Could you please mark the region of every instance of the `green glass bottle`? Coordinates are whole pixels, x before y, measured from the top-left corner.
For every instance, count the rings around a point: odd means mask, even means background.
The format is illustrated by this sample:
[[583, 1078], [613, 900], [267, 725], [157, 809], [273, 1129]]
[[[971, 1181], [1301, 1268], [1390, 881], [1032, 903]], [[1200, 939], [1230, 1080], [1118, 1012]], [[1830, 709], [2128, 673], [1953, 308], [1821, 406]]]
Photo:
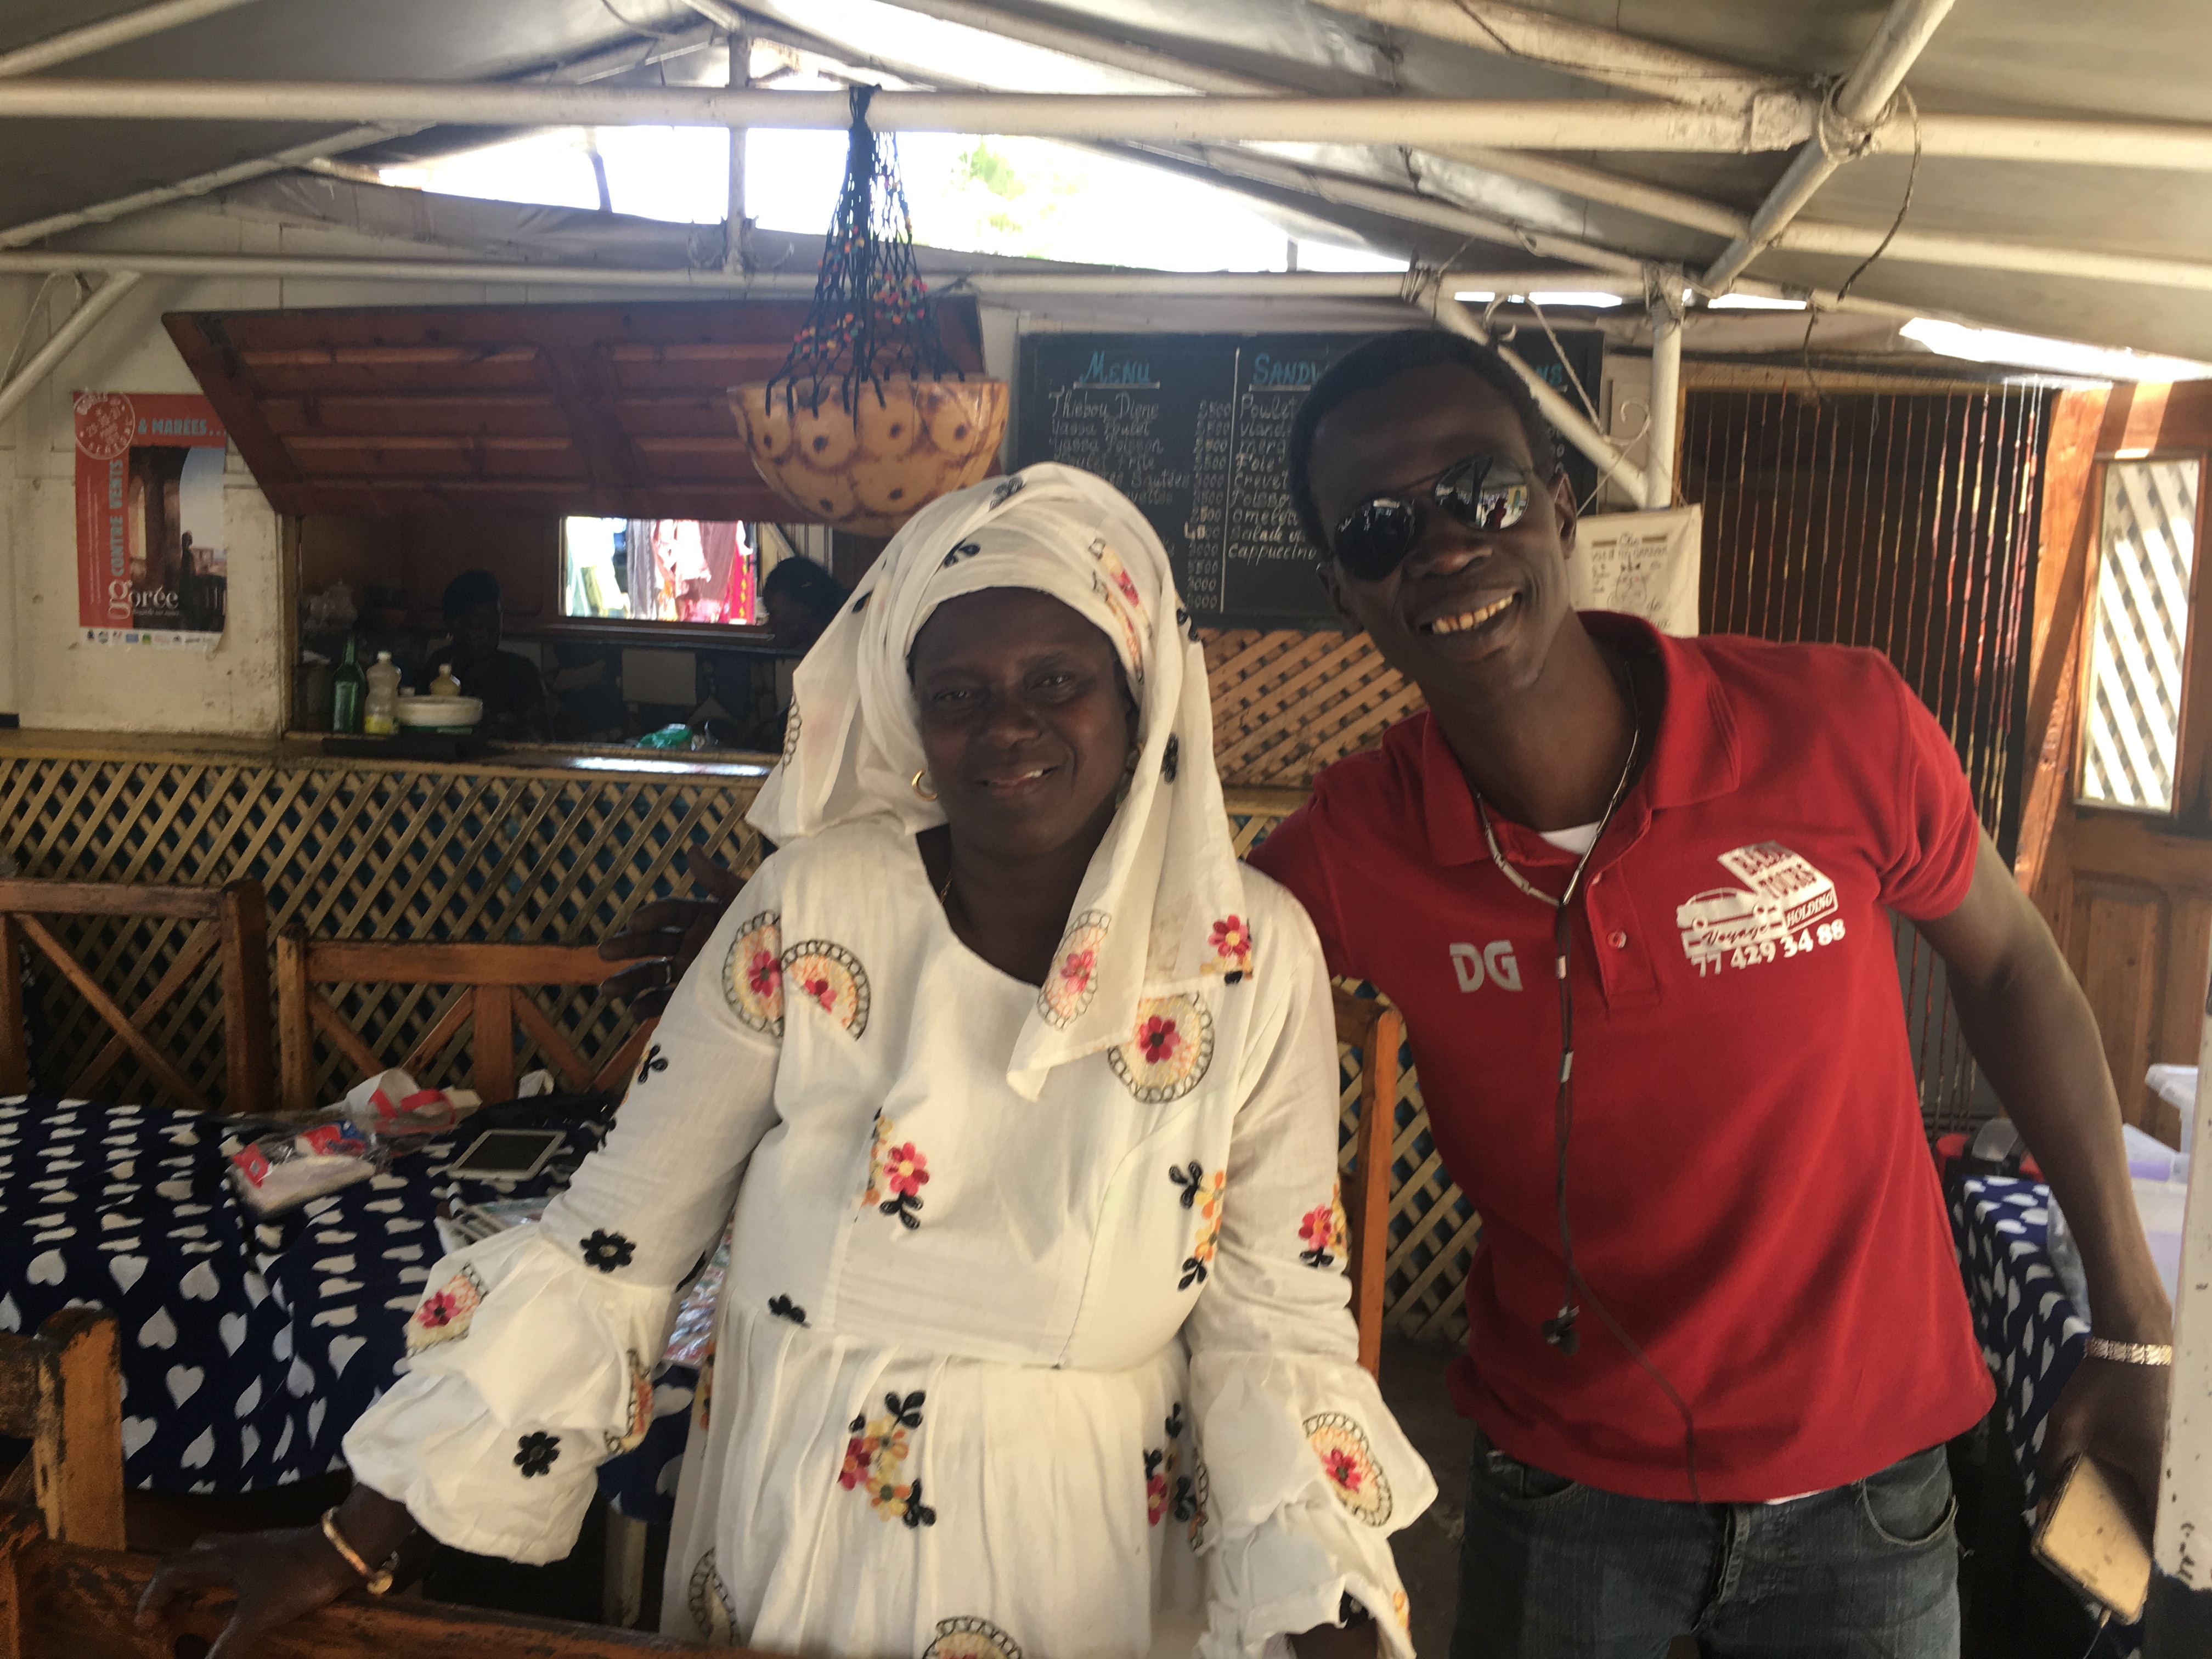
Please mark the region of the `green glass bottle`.
[[345, 644], [343, 659], [334, 676], [331, 731], [340, 733], [359, 733], [362, 728], [362, 713], [366, 690], [366, 675], [357, 659], [357, 640], [349, 635]]

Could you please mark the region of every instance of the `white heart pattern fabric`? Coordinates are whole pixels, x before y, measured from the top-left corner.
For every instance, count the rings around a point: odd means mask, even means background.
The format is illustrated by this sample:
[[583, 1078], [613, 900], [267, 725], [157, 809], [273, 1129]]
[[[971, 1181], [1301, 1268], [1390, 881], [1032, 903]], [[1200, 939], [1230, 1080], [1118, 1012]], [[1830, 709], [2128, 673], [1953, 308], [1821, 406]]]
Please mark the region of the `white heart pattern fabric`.
[[50, 1285], [60, 1284], [67, 1274], [62, 1255], [57, 1250], [49, 1249], [37, 1256], [29, 1263], [25, 1276], [32, 1285]]

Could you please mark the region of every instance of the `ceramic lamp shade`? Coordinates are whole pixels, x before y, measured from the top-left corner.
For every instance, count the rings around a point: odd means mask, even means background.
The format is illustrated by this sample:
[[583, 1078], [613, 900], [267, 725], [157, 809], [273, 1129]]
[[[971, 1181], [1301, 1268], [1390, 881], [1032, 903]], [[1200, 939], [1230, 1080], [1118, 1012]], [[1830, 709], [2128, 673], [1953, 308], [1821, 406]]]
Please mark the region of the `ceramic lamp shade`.
[[817, 392], [813, 384], [756, 384], [732, 388], [728, 397], [760, 475], [806, 520], [866, 536], [890, 536], [927, 502], [985, 477], [1003, 437], [1009, 406], [1009, 388], [1003, 380], [920, 379], [901, 376], [858, 386], [854, 409], [846, 409], [835, 383], [822, 386], [818, 407], [809, 407]]

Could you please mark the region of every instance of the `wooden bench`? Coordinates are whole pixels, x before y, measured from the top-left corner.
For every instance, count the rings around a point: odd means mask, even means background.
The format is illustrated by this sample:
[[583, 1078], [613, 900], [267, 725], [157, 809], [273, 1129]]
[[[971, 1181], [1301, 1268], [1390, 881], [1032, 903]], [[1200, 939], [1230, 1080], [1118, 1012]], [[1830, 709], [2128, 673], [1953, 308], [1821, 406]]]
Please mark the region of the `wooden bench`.
[[[210, 955], [220, 952], [228, 1111], [239, 1115], [266, 1115], [273, 1103], [266, 910], [260, 884], [243, 879], [218, 889], [0, 878], [0, 1093], [24, 1093], [29, 1087], [29, 1056], [18, 963], [20, 947], [26, 943], [45, 956], [114, 1034], [61, 1091], [75, 1097], [88, 1096], [130, 1053], [179, 1103], [196, 1111], [210, 1110], [210, 1103], [146, 1034], [155, 1016], [188, 984]], [[125, 1013], [40, 918], [56, 915], [198, 921], [167, 971], [134, 1012]]]
[[1343, 1194], [1348, 1234], [1348, 1264], [1361, 1364], [1378, 1376], [1382, 1338], [1400, 1052], [1405, 1026], [1401, 1014], [1378, 1000], [1356, 997], [1340, 987], [1334, 991], [1337, 1040], [1361, 1051], [1359, 1105], [1352, 1177]]
[[[473, 1026], [474, 1064], [471, 1085], [487, 1103], [506, 1101], [516, 1093], [515, 1029], [519, 1024], [554, 1065], [565, 1086], [573, 1091], [618, 1088], [642, 1054], [651, 1022], [640, 1025], [606, 1063], [593, 1070], [524, 988], [535, 986], [597, 986], [627, 964], [603, 960], [592, 946], [491, 943], [312, 940], [298, 929], [287, 929], [277, 942], [277, 990], [283, 1110], [304, 1115], [318, 1109], [313, 1043], [318, 1030], [368, 1078], [394, 1066], [420, 1077], [466, 1026]], [[385, 1060], [317, 987], [335, 984], [450, 986], [456, 992], [404, 1059]]]

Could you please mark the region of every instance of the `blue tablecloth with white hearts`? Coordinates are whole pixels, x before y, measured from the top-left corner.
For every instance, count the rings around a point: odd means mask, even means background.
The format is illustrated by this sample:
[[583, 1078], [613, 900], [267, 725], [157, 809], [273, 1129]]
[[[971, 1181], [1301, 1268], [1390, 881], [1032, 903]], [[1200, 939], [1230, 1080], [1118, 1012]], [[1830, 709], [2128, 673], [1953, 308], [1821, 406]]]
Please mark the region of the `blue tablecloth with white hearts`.
[[[2081, 1359], [2091, 1329], [2069, 1300], [2048, 1255], [2050, 1189], [2029, 1179], [1972, 1176], [1960, 1182], [1950, 1205], [1954, 1231], [1978, 1340], [1996, 1380], [2007, 1438], [2021, 1475], [2031, 1520], [2039, 1490], [2036, 1466], [2049, 1412]], [[2133, 1655], [2140, 1647], [2141, 1626], [2113, 1626], [2103, 1632], [2097, 1651]]]
[[[235, 1123], [158, 1109], [20, 1097], [0, 1099], [0, 1330], [28, 1332], [64, 1306], [90, 1304], [113, 1310], [120, 1325], [125, 1480], [134, 1487], [176, 1492], [252, 1492], [338, 1468], [343, 1434], [393, 1379], [404, 1351], [404, 1322], [442, 1249], [434, 1220], [453, 1183], [441, 1172], [456, 1143], [434, 1140], [371, 1179], [258, 1224], [229, 1194], [222, 1139]], [[625, 1511], [667, 1505], [674, 1479], [665, 1455], [649, 1462], [672, 1432], [680, 1457], [681, 1429], [658, 1427], [662, 1437], [610, 1467], [610, 1484], [635, 1494]], [[692, 1378], [672, 1372], [659, 1401], [680, 1426]], [[514, 1190], [527, 1197], [566, 1180], [559, 1170]], [[588, 1129], [569, 1137], [580, 1151], [596, 1142]]]

